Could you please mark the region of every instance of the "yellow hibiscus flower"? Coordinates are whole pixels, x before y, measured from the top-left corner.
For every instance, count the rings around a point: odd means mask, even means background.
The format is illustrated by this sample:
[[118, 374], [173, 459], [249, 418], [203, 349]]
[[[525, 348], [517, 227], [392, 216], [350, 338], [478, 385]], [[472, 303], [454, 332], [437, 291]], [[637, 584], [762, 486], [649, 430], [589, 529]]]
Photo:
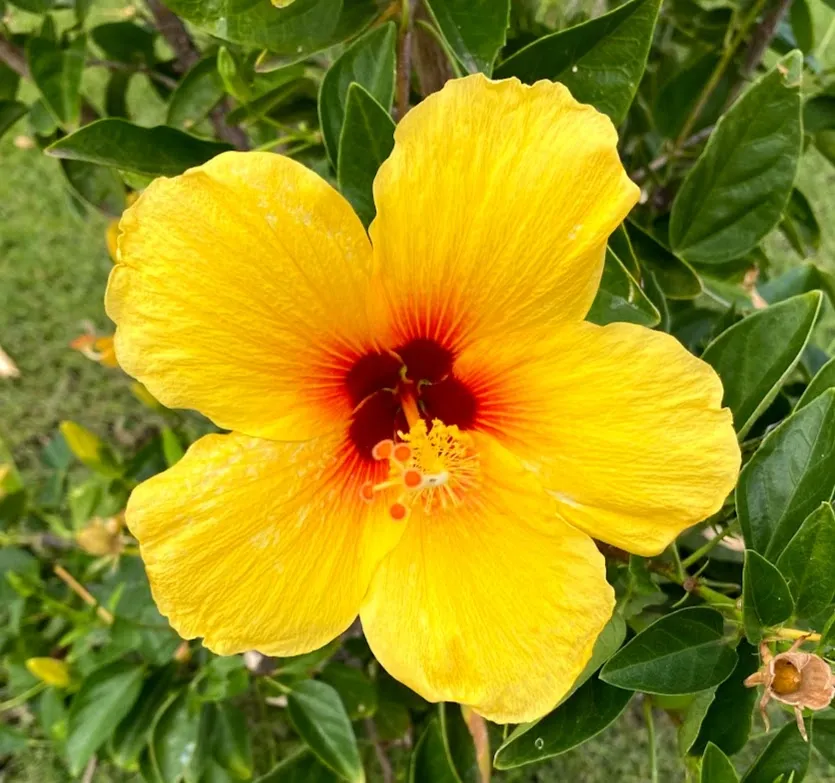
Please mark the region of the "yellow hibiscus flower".
[[397, 127], [394, 150], [373, 183], [377, 214], [368, 236], [348, 203], [321, 178], [297, 162], [275, 154], [225, 153], [177, 178], [156, 180], [121, 220], [120, 261], [110, 276], [106, 308], [115, 322], [118, 362], [167, 406], [196, 408], [233, 433], [201, 438], [176, 466], [133, 491], [126, 522], [139, 541], [157, 604], [178, 631], [223, 655], [250, 649], [284, 657], [318, 648], [348, 628], [358, 613], [373, 653], [390, 673], [429, 700], [461, 701], [495, 722], [525, 722], [553, 709], [585, 665], [614, 602], [593, 537], [642, 555], [658, 554], [685, 528], [717, 511], [734, 484], [741, 459], [717, 374], [668, 335], [624, 323], [601, 327], [582, 322], [599, 285], [607, 238], [639, 197], [617, 157], [615, 129], [605, 115], [575, 101], [564, 86], [546, 81], [531, 86], [473, 76], [451, 82], [411, 111]]

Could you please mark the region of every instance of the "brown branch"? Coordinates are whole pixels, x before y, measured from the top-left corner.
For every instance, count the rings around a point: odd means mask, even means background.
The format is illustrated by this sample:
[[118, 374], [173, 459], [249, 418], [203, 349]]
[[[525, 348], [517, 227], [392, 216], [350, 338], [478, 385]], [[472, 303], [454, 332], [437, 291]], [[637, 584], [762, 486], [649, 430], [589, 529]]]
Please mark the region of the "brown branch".
[[[780, 0], [764, 18], [754, 30], [741, 72], [744, 81], [750, 80], [761, 61], [791, 3], [791, 0]], [[735, 92], [738, 93], [742, 88], [741, 83]]]
[[413, 24], [414, 13], [418, 0], [402, 0], [403, 6], [403, 21], [401, 25], [396, 72], [396, 120], [401, 120], [409, 108], [412, 62]]
[[23, 50], [4, 37], [0, 36], [0, 61], [3, 62], [20, 76], [24, 78], [30, 78], [29, 70]]
[[630, 175], [631, 179], [638, 184], [644, 180], [649, 173], [659, 170], [671, 160], [680, 157], [682, 152], [687, 149], [697, 145], [710, 136], [715, 126], [711, 125], [694, 134], [683, 143], [678, 149], [665, 154], [660, 155], [650, 162], [646, 167], [637, 170]]
[[383, 783], [394, 783], [395, 778], [393, 769], [390, 761], [387, 756], [379, 738], [374, 721], [367, 718], [364, 722], [369, 739], [374, 749], [377, 760], [380, 767]]
[[200, 58], [199, 53], [184, 24], [174, 13], [164, 6], [160, 0], [145, 0], [153, 16], [155, 24], [160, 33], [168, 43], [175, 55], [175, 70], [181, 74], [186, 73]]
[[[145, 0], [153, 16], [156, 27], [168, 43], [175, 55], [175, 70], [183, 75], [200, 60], [200, 54], [182, 20], [166, 7], [158, 0]], [[231, 144], [238, 150], [249, 150], [249, 139], [241, 128], [227, 124], [227, 116], [231, 108], [229, 98], [225, 98], [210, 112], [210, 119], [217, 137]]]

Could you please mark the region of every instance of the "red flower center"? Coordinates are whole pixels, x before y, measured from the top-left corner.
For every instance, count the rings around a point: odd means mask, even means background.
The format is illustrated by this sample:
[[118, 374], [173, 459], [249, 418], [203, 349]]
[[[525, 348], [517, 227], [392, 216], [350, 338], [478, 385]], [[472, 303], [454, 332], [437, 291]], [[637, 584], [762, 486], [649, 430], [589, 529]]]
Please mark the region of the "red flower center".
[[403, 409], [404, 399], [416, 399], [419, 414], [428, 422], [438, 418], [448, 425], [456, 425], [464, 430], [474, 427], [478, 410], [478, 401], [473, 391], [452, 373], [454, 354], [438, 342], [425, 338], [416, 338], [388, 353], [375, 352], [367, 354], [356, 360], [346, 375], [345, 385], [355, 409], [349, 431], [351, 441], [363, 459], [373, 461], [372, 450], [377, 443], [386, 439], [394, 439], [398, 431], [408, 431], [409, 427]]

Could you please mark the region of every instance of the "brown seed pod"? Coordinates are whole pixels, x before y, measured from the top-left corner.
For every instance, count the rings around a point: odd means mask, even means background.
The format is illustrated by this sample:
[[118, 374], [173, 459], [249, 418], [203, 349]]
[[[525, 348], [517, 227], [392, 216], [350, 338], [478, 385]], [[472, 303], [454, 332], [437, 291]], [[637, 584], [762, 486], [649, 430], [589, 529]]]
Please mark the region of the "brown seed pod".
[[774, 656], [765, 642], [761, 643], [760, 649], [762, 665], [759, 671], [749, 676], [744, 683], [747, 687], [764, 686], [764, 692], [760, 702], [760, 711], [767, 731], [771, 728], [766, 711], [767, 705], [771, 699], [793, 706], [798, 727], [803, 738], [808, 741], [802, 713], [802, 709], [823, 710], [830, 704], [835, 696], [835, 675], [826, 661], [817, 655], [797, 651], [807, 637], [800, 637], [788, 651]]

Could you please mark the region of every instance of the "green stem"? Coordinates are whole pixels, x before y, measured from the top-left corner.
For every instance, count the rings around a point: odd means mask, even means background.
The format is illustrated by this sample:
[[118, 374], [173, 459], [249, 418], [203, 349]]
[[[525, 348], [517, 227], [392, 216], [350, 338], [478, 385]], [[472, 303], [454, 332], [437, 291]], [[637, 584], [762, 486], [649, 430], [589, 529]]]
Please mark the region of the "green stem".
[[659, 783], [659, 776], [657, 750], [657, 743], [655, 725], [653, 716], [651, 699], [645, 695], [643, 701], [643, 712], [648, 734], [649, 757], [650, 767], [650, 779], [651, 783]]
[[740, 45], [744, 40], [753, 24], [769, 0], [757, 0], [742, 23], [739, 30], [732, 40], [725, 49], [708, 81], [703, 88], [693, 108], [690, 112], [674, 145], [674, 152], [673, 157], [689, 137], [696, 122], [733, 59]]
[[731, 523], [701, 547], [682, 560], [682, 565], [685, 569], [691, 566], [700, 560], [712, 551], [716, 546], [720, 544], [723, 539], [735, 530], [735, 524]]
[[11, 699], [4, 702], [0, 703], [0, 713], [10, 710], [25, 703], [45, 689], [48, 686], [43, 682], [39, 682], [28, 690]]

